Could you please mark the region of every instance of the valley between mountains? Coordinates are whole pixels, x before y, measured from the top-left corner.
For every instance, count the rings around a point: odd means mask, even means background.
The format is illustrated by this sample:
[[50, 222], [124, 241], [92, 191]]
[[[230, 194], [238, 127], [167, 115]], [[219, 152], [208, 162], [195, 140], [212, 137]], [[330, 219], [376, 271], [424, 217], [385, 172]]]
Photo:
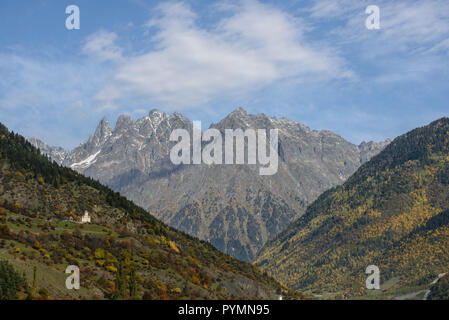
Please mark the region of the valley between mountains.
[[[434, 287], [439, 278], [446, 274], [449, 264], [449, 118], [442, 118], [424, 127], [413, 130], [395, 139], [382, 152], [360, 167], [343, 185], [335, 187], [325, 192], [307, 209], [306, 213], [264, 246], [257, 260], [259, 266], [293, 288], [322, 295], [343, 297], [363, 296], [391, 298], [416, 292], [421, 293], [421, 299], [430, 285]], [[379, 268], [383, 286], [382, 291], [367, 292], [365, 282], [367, 276], [364, 271], [371, 264]], [[449, 293], [446, 278], [438, 289], [440, 298]]]
[[[74, 171], [50, 161], [21, 136], [0, 125], [0, 300], [21, 299], [194, 299], [277, 299], [281, 296], [287, 299], [304, 299], [303, 295], [284, 286], [253, 265], [240, 261], [221, 252], [208, 243], [171, 228], [157, 220], [147, 212], [122, 196], [97, 182]], [[80, 290], [67, 290], [65, 269], [70, 265], [80, 268]], [[85, 224], [79, 223], [81, 213], [86, 210], [91, 214], [92, 222]]]
[[271, 118], [263, 114], [250, 115], [243, 108], [238, 108], [221, 121], [210, 126], [223, 132], [227, 129], [279, 129], [279, 159], [278, 172], [272, 176], [259, 176], [256, 165], [188, 165], [174, 166], [169, 159], [169, 152], [174, 143], [168, 140], [173, 129], [185, 129], [192, 132], [192, 122], [179, 113], [168, 114], [155, 110], [150, 111], [149, 115], [135, 121], [126, 116], [120, 116], [113, 130], [104, 117], [90, 138], [69, 153], [60, 148], [53, 148], [34, 138], [27, 138], [31, 143], [58, 163], [95, 179], [115, 190], [149, 211], [154, 216], [172, 227], [209, 242], [222, 251], [241, 260], [252, 261], [265, 243], [284, 229], [291, 222], [302, 215], [307, 207], [325, 190], [343, 183], [362, 164], [382, 150], [389, 142], [376, 143], [371, 142], [354, 145], [333, 132], [312, 130], [300, 123], [283, 118]]
[[[277, 128], [279, 132], [279, 170], [274, 176], [258, 176], [257, 165], [172, 165], [168, 156], [171, 145], [168, 138], [173, 127], [192, 130], [192, 123], [178, 112], [170, 115], [152, 109], [149, 116], [135, 121], [122, 115], [113, 130], [104, 118], [90, 139], [70, 152], [48, 146], [36, 139], [26, 138], [66, 169], [71, 168], [108, 186], [144, 208], [136, 217], [137, 221], [143, 216], [154, 216], [174, 228], [205, 241], [196, 243], [210, 243], [221, 251], [242, 260], [253, 261], [252, 272], [259, 276], [250, 276], [258, 285], [248, 286], [256, 296], [273, 294], [267, 285], [286, 297], [295, 298], [350, 299], [446, 299], [449, 288], [446, 275], [449, 263], [449, 119], [443, 118], [383, 143], [368, 142], [355, 146], [331, 131], [315, 131], [299, 123], [285, 119], [270, 118], [263, 114], [251, 115], [239, 108], [211, 127], [219, 130], [241, 128]], [[378, 266], [381, 277], [381, 290], [366, 290], [366, 269], [369, 265]], [[131, 229], [121, 217], [119, 230]], [[242, 264], [245, 276], [250, 269]], [[227, 295], [236, 293], [228, 287]], [[178, 238], [179, 247], [184, 240]], [[170, 247], [172, 242], [164, 242]]]

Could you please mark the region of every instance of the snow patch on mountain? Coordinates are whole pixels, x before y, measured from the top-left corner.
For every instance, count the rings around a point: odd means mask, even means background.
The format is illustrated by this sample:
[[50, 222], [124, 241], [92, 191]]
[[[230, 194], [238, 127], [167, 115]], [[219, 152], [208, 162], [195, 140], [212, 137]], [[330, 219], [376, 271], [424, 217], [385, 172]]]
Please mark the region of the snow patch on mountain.
[[73, 169], [84, 169], [96, 162], [96, 158], [97, 156], [101, 151], [100, 149], [99, 151], [83, 160], [77, 163], [72, 164], [69, 166]]

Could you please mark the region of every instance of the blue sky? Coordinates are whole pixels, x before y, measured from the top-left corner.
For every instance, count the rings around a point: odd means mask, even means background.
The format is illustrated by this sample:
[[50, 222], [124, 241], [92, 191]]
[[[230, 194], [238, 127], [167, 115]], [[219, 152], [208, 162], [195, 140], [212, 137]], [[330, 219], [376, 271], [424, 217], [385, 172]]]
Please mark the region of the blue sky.
[[[203, 127], [218, 121], [237, 107], [242, 106], [251, 113], [264, 113], [270, 116], [284, 117], [301, 122], [313, 129], [328, 129], [336, 132], [353, 143], [391, 138], [443, 116], [449, 116], [449, 2], [442, 0], [412, 1], [362, 1], [358, 0], [282, 1], [231, 0], [210, 1], [80, 0], [34, 0], [2, 0], [0, 6], [0, 121], [11, 129], [28, 136], [35, 136], [50, 144], [73, 148], [90, 135], [102, 117], [106, 115], [113, 127], [119, 114], [129, 114], [135, 119], [144, 116], [153, 108], [168, 112], [179, 111], [192, 120], [203, 120]], [[74, 4], [80, 8], [80, 30], [67, 30], [65, 7]], [[380, 8], [380, 30], [367, 30], [365, 7], [374, 4]]]

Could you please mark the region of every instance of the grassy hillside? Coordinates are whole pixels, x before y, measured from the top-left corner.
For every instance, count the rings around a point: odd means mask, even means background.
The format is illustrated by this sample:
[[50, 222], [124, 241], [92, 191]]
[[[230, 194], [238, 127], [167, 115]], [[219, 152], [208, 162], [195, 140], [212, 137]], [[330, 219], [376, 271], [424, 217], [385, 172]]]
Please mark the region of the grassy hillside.
[[308, 290], [324, 297], [345, 297], [372, 294], [365, 291], [366, 267], [373, 264], [380, 268], [383, 291], [386, 295], [408, 288], [413, 289], [428, 285], [439, 274], [447, 271], [449, 267], [449, 119], [443, 118], [425, 127], [416, 129], [397, 138], [378, 155], [362, 166], [345, 184], [324, 193], [309, 207], [305, 215], [298, 219], [262, 249], [257, 260], [260, 266], [278, 279], [295, 289]]
[[[227, 299], [231, 298], [258, 299], [276, 299], [280, 294], [295, 298], [302, 297], [291, 290], [287, 289], [252, 265], [237, 260], [221, 253], [209, 244], [170, 228], [158, 221], [141, 208], [93, 180], [49, 161], [19, 135], [10, 132], [0, 124], [0, 260], [7, 260], [2, 265], [8, 271], [12, 265], [16, 273], [27, 278], [29, 289], [26, 294], [35, 298], [70, 299], [74, 298], [97, 299], [202, 299]], [[67, 276], [64, 272], [68, 265], [78, 265], [81, 271], [81, 290], [67, 290], [64, 285]], [[92, 215], [92, 223], [82, 225], [69, 220], [79, 220], [85, 209]], [[23, 291], [19, 298], [26, 296]], [[1, 273], [2, 281], [6, 273]]]

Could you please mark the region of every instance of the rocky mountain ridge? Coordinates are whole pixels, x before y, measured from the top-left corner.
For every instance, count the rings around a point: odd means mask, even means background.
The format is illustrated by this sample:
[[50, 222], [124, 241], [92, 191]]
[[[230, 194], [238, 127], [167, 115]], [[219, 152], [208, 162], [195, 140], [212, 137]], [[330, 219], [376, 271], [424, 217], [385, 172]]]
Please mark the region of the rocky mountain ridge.
[[[238, 108], [221, 121], [210, 126], [222, 132], [226, 129], [278, 129], [279, 135], [278, 155], [279, 161], [277, 173], [271, 176], [260, 176], [257, 169], [258, 165], [173, 165], [169, 158], [169, 152], [174, 143], [168, 140], [172, 130], [182, 128], [192, 132], [192, 122], [179, 113], [167, 114], [154, 109], [148, 115], [134, 122], [130, 117], [120, 115], [113, 130], [105, 118], [101, 120], [94, 134], [85, 142], [67, 154], [63, 160], [58, 159], [62, 164], [100, 181], [147, 209], [156, 217], [176, 228], [210, 242], [222, 251], [244, 260], [252, 260], [259, 249], [271, 238], [277, 234], [292, 221], [303, 214], [306, 207], [324, 191], [345, 181], [363, 163], [382, 150], [390, 141], [379, 143], [370, 142], [354, 145], [331, 131], [315, 131], [300, 123], [283, 118], [272, 118], [263, 114], [249, 115], [243, 108]], [[48, 154], [52, 157], [52, 149], [41, 149]]]

